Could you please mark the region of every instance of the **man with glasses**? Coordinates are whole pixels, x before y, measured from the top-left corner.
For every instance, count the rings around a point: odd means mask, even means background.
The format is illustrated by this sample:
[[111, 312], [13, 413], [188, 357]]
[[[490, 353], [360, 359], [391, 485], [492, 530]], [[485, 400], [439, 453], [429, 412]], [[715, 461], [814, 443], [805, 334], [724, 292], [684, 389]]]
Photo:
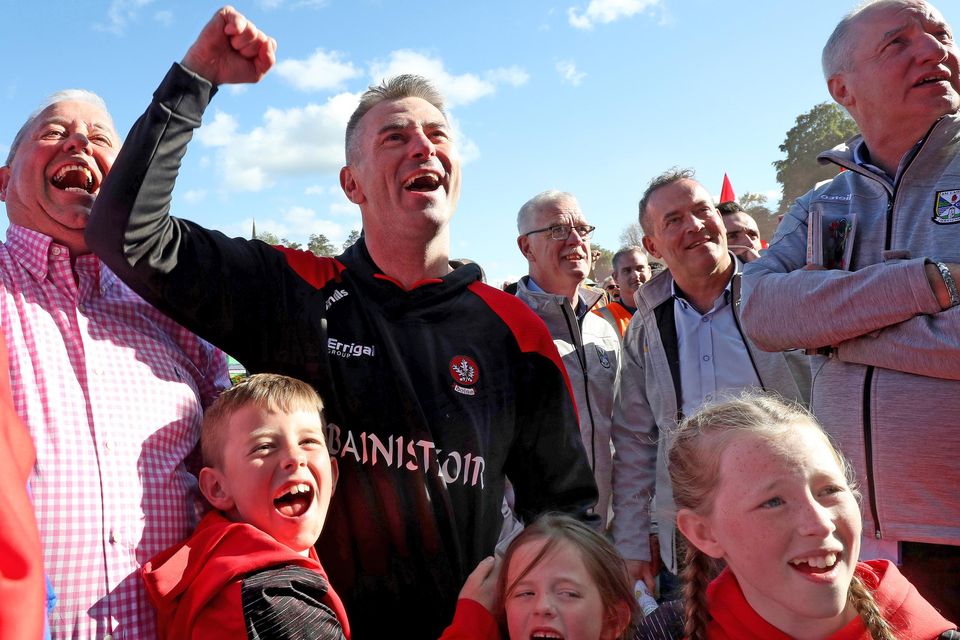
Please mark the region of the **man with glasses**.
[[[672, 170], [654, 179], [639, 201], [639, 222], [644, 232], [643, 245], [649, 254], [667, 266], [640, 289], [637, 298], [638, 310], [624, 337], [621, 391], [614, 409], [612, 439], [616, 450], [613, 473], [614, 540], [634, 578], [645, 580], [650, 590], [661, 558], [670, 575], [662, 576], [661, 588], [670, 598], [678, 566], [672, 513], [672, 493], [663, 448], [657, 447], [685, 415], [692, 415], [700, 406], [745, 389], [761, 388], [774, 391], [791, 400], [804, 401], [809, 384], [809, 368], [804, 355], [789, 363], [784, 354], [759, 351], [741, 332], [738, 315], [741, 263], [728, 249], [725, 229], [709, 192], [693, 178], [693, 171]], [[652, 550], [650, 505], [655, 490], [659, 529], [659, 557]]]
[[568, 193], [551, 190], [536, 195], [521, 207], [517, 220], [519, 235], [517, 241], [521, 252], [528, 261], [529, 271], [518, 283], [517, 296], [544, 320], [563, 359], [575, 397], [580, 420], [580, 434], [600, 493], [596, 511], [606, 525], [609, 508], [611, 484], [610, 422], [619, 374], [620, 346], [618, 336], [611, 326], [590, 311], [604, 297], [601, 291], [583, 284], [590, 271], [591, 261], [590, 237], [595, 228], [588, 224], [575, 197]]
[[90, 222], [89, 242], [144, 297], [232, 353], [252, 372], [278, 372], [302, 378], [318, 388], [325, 404], [327, 446], [341, 471], [317, 551], [348, 612], [354, 638], [437, 638], [452, 620], [459, 590], [472, 569], [493, 552], [501, 531], [501, 508], [507, 476], [515, 489], [515, 513], [526, 523], [543, 511], [564, 511], [588, 520], [597, 494], [577, 430], [576, 415], [560, 358], [542, 323], [519, 300], [481, 283], [477, 264], [451, 269], [449, 224], [458, 200], [461, 174], [457, 146], [438, 91], [421, 76], [398, 76], [364, 93], [346, 127], [346, 165], [339, 174], [344, 193], [360, 208], [364, 232], [360, 239], [336, 259], [228, 237], [169, 216], [170, 196], [184, 149], [220, 83], [257, 81], [273, 64], [276, 43], [228, 6], [214, 15], [180, 64], [175, 64], [129, 135]]

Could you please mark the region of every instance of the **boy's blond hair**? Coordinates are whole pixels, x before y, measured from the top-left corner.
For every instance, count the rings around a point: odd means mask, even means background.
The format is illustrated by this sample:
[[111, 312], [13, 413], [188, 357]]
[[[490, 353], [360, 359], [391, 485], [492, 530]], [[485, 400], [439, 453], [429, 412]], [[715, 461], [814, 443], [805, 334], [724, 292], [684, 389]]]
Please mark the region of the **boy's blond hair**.
[[236, 412], [243, 407], [251, 404], [265, 410], [273, 412], [292, 413], [298, 411], [316, 411], [322, 421], [323, 403], [316, 391], [308, 384], [295, 378], [277, 374], [255, 374], [223, 392], [207, 410], [202, 423], [200, 441], [204, 466], [219, 468], [222, 463], [222, 457], [225, 444], [224, 440], [230, 418]]

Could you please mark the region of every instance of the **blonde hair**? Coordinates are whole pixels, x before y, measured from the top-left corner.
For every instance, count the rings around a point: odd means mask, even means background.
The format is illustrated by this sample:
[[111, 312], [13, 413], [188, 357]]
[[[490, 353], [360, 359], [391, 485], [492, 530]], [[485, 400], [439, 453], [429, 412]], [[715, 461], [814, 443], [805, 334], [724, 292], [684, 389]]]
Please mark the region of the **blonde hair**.
[[[744, 435], [758, 436], [776, 449], [785, 448], [783, 436], [797, 428], [810, 428], [819, 433], [834, 455], [851, 489], [856, 493], [852, 469], [810, 413], [798, 405], [786, 402], [775, 395], [749, 392], [737, 398], [706, 407], [682, 422], [672, 437], [668, 453], [668, 465], [676, 507], [706, 516], [711, 513], [720, 479], [720, 463], [723, 452], [732, 441]], [[685, 604], [685, 635], [690, 640], [706, 640], [710, 616], [706, 598], [706, 587], [717, 572], [717, 563], [685, 539], [685, 565], [681, 573]], [[870, 592], [855, 575], [848, 591], [848, 600], [859, 613], [874, 640], [896, 640], [891, 627], [883, 618]]]
[[[502, 568], [498, 577], [498, 601], [496, 607], [502, 620], [507, 596], [525, 576], [546, 558], [561, 542], [568, 542], [578, 550], [589, 575], [598, 588], [606, 619], [615, 619], [618, 604], [628, 607], [631, 621], [638, 618], [638, 606], [634, 597], [632, 584], [623, 558], [606, 538], [583, 523], [567, 515], [549, 513], [541, 516], [517, 535], [508, 547], [504, 555]], [[545, 543], [533, 560], [523, 568], [512, 582], [507, 583], [509, 566], [517, 549], [524, 543], [543, 539]], [[628, 622], [620, 632], [617, 640], [626, 640], [631, 637], [631, 626]]]
[[200, 440], [203, 464], [210, 467], [220, 467], [228, 424], [231, 416], [243, 407], [251, 404], [271, 412], [292, 413], [298, 411], [317, 412], [322, 419], [323, 404], [317, 392], [308, 384], [292, 377], [276, 374], [255, 374], [223, 392], [207, 410], [202, 423]]

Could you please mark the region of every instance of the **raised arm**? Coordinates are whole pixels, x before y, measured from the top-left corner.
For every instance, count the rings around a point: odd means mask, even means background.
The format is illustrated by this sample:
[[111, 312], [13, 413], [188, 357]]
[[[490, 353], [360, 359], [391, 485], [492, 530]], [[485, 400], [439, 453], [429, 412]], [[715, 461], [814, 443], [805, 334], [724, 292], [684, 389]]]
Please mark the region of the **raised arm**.
[[[242, 360], [266, 361], [285, 351], [308, 359], [312, 356], [295, 346], [299, 337], [288, 326], [282, 331], [272, 331], [279, 318], [295, 317], [296, 293], [306, 287], [279, 252], [258, 241], [235, 240], [170, 215], [172, 194], [186, 148], [217, 88], [210, 81], [175, 63], [156, 91], [150, 105], [131, 130], [97, 198], [85, 234], [89, 246], [131, 288], [180, 323]], [[264, 66], [273, 59], [273, 44], [233, 11], [224, 8], [207, 24], [186, 59], [199, 68], [222, 82], [261, 78]], [[302, 327], [304, 333], [322, 335], [321, 328]], [[246, 56], [255, 48], [258, 53], [253, 57]], [[232, 41], [241, 47], [233, 50]]]

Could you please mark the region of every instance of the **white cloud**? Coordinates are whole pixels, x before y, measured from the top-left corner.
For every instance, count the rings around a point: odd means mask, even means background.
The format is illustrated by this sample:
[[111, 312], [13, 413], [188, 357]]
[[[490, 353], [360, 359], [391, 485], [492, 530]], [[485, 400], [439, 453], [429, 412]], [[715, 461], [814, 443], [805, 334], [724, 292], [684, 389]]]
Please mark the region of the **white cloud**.
[[764, 192], [763, 191], [763, 195], [767, 197], [767, 201], [768, 205], [779, 202], [783, 196], [782, 189], [772, 189]]
[[578, 87], [586, 76], [585, 72], [578, 71], [575, 63], [570, 60], [564, 60], [556, 63], [556, 69], [560, 75], [563, 81]]
[[173, 22], [173, 12], [168, 10], [162, 10], [154, 13], [153, 19], [160, 24], [166, 27], [172, 26]]
[[213, 119], [202, 126], [196, 134], [199, 141], [206, 146], [226, 146], [230, 144], [236, 139], [238, 124], [234, 117], [218, 110], [215, 110]]
[[[257, 233], [270, 232], [279, 238], [301, 243], [305, 249], [310, 235], [315, 234], [323, 234], [335, 244], [341, 243], [346, 237], [350, 229], [356, 226], [350, 223], [342, 224], [322, 218], [314, 209], [300, 206], [292, 206], [277, 217], [265, 218], [255, 218]], [[245, 237], [249, 237], [254, 219], [248, 218], [234, 225], [232, 229], [227, 231]]]
[[273, 184], [278, 177], [290, 175], [336, 175], [344, 162], [343, 133], [346, 123], [358, 100], [356, 95], [344, 93], [332, 97], [323, 105], [312, 104], [285, 110], [269, 108], [263, 116], [263, 124], [248, 132], [240, 132], [235, 118], [228, 114], [218, 112], [211, 123], [202, 127], [197, 136], [202, 144], [218, 148], [216, 161], [226, 187], [237, 190], [258, 191]]
[[480, 98], [495, 93], [498, 84], [522, 85], [530, 78], [525, 71], [516, 66], [489, 70], [484, 74], [484, 78], [472, 73], [453, 75], [445, 69], [443, 61], [412, 50], [397, 50], [390, 53], [388, 59], [375, 61], [370, 66], [370, 75], [374, 83], [378, 83], [387, 78], [406, 73], [418, 74], [431, 80], [445, 97], [446, 105], [452, 107], [468, 104]]
[[595, 24], [604, 24], [613, 22], [622, 18], [626, 18], [658, 5], [660, 0], [591, 0], [586, 10], [582, 13], [575, 7], [571, 7], [567, 10], [569, 25], [579, 29], [592, 29]]
[[257, 3], [261, 8], [268, 10], [273, 10], [288, 7], [295, 9], [300, 8], [319, 8], [327, 5], [327, 0], [296, 0], [289, 2], [286, 0], [258, 0]]
[[182, 197], [188, 204], [195, 204], [201, 202], [206, 199], [207, 193], [206, 189], [195, 189], [184, 192]]
[[136, 20], [141, 9], [152, 3], [154, 0], [112, 0], [107, 12], [107, 18], [108, 22], [105, 24], [93, 24], [96, 30], [109, 32], [118, 35], [122, 35], [128, 23]]
[[515, 66], [511, 66], [487, 71], [485, 75], [488, 80], [496, 84], [508, 84], [517, 87], [521, 86], [527, 83], [529, 79], [529, 74], [522, 68]]
[[299, 90], [307, 91], [331, 90], [340, 88], [345, 82], [361, 75], [362, 71], [348, 61], [343, 61], [341, 52], [334, 51], [328, 52], [318, 48], [310, 57], [304, 60], [285, 60], [276, 65], [276, 72], [289, 83]]

